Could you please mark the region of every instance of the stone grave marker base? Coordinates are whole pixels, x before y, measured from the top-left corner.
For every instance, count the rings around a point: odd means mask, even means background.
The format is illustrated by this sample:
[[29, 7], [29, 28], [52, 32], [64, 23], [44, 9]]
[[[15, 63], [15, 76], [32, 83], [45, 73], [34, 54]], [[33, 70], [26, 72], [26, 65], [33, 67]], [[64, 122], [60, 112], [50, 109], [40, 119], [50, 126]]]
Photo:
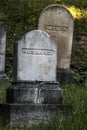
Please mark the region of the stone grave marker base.
[[66, 83], [64, 84], [71, 83], [73, 81], [74, 71], [73, 71], [69, 69], [66, 69], [61, 68], [57, 69], [57, 82], [58, 80], [60, 84]]
[[24, 83], [20, 82], [16, 83], [18, 82], [12, 82], [12, 86], [7, 89], [6, 94], [7, 92], [6, 96], [7, 95], [6, 99], [7, 101], [5, 102], [10, 103], [32, 103], [37, 104], [35, 103], [44, 104], [61, 104], [63, 99], [63, 91], [59, 86], [58, 82], [30, 82]]
[[5, 104], [0, 104], [0, 113], [2, 113], [3, 117], [4, 118], [2, 118], [5, 124], [14, 125], [25, 125], [30, 126], [36, 124], [42, 123], [46, 124], [50, 123], [53, 118], [58, 115], [58, 112], [62, 111], [62, 112], [66, 110], [67, 111], [71, 109], [72, 108], [66, 105], [58, 104], [15, 104], [17, 103], [13, 104], [9, 104], [7, 103]]
[[10, 124], [11, 125], [15, 124], [18, 125], [27, 125], [29, 126], [33, 124], [45, 123], [46, 124], [50, 122], [58, 112], [58, 111], [63, 110], [68, 110], [69, 107], [67, 105], [63, 105], [62, 101], [63, 97], [63, 93], [62, 89], [59, 88], [58, 83], [59, 82], [37, 82], [19, 83], [15, 83], [17, 82], [11, 84], [13, 85], [7, 89], [7, 95], [6, 100], [7, 100], [5, 104], [0, 104], [0, 113], [2, 117], [3, 115], [4, 122], [6, 122]]

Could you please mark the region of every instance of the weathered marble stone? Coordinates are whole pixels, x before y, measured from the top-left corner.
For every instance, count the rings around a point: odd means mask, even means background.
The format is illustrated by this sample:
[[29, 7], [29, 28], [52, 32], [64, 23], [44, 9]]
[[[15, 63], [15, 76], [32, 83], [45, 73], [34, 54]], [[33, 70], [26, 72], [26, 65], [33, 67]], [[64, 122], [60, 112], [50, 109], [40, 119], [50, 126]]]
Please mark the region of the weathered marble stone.
[[51, 5], [47, 7], [42, 11], [40, 16], [39, 18], [38, 25], [38, 29], [45, 31], [51, 36], [52, 36], [52, 37], [56, 43], [58, 47], [57, 62], [57, 67], [59, 68], [68, 69], [70, 68], [71, 52], [72, 47], [73, 31], [73, 25], [74, 23], [73, 18], [68, 10], [62, 6], [57, 4], [53, 4], [55, 5]]
[[1, 22], [0, 25], [0, 72], [5, 72], [5, 54], [6, 40], [6, 31], [4, 23]]
[[5, 71], [5, 57], [6, 43], [6, 31], [5, 26], [3, 22], [0, 22], [0, 82], [7, 81], [8, 83], [9, 79], [6, 74]]
[[14, 75], [15, 80], [20, 81], [52, 81], [56, 81], [56, 74], [57, 56], [57, 48], [55, 43], [48, 34], [40, 30], [35, 30], [28, 33], [19, 40], [15, 45], [15, 60], [18, 60], [14, 62], [18, 64], [16, 64], [14, 65], [14, 69], [17, 65], [16, 72], [15, 74], [14, 72], [15, 77]]

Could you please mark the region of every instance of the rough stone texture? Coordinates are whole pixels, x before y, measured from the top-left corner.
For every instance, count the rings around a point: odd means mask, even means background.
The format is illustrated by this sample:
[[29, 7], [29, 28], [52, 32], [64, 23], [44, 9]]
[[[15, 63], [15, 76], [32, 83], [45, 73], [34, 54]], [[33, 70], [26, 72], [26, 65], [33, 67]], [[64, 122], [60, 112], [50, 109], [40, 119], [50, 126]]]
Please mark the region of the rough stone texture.
[[14, 69], [17, 66], [16, 70], [14, 74], [15, 76], [14, 75], [15, 80], [20, 81], [56, 81], [56, 74], [57, 56], [57, 48], [55, 43], [48, 34], [40, 30], [35, 30], [28, 33], [19, 40], [15, 45], [15, 60], [18, 60], [14, 62], [16, 63], [15, 64]]
[[73, 30], [73, 19], [69, 11], [60, 5], [54, 4], [55, 5], [51, 5], [47, 7], [42, 11], [40, 16], [39, 19], [38, 25], [38, 29], [40, 29], [47, 32], [51, 37], [52, 35], [52, 37], [56, 43], [58, 47], [57, 66], [59, 68], [69, 69], [70, 68], [71, 52], [72, 46]]
[[63, 69], [59, 68], [61, 69], [57, 69], [57, 82], [58, 80], [60, 84], [64, 84], [63, 83], [65, 84], [70, 83], [73, 81], [74, 73], [72, 70], [68, 69]]
[[33, 124], [37, 124], [42, 123], [46, 124], [50, 122], [54, 117], [58, 115], [58, 111], [67, 111], [67, 112], [71, 110], [72, 108], [69, 106], [58, 104], [53, 104], [55, 105], [51, 104], [0, 104], [0, 116], [2, 112], [3, 116], [3, 121], [6, 123], [8, 123], [9, 121], [10, 125], [15, 125], [13, 124], [20, 125], [24, 125], [31, 126]]
[[62, 104], [63, 95], [63, 91], [62, 89], [58, 87], [58, 85], [59, 87], [58, 82], [39, 82], [41, 83], [37, 82], [29, 82], [31, 83], [23, 84], [21, 83], [13, 84], [13, 86], [7, 89], [7, 103], [28, 103], [32, 104], [31, 103], [35, 104], [39, 103], [37, 104]]
[[5, 72], [5, 54], [6, 40], [6, 31], [5, 26], [3, 22], [0, 22], [0, 72]]

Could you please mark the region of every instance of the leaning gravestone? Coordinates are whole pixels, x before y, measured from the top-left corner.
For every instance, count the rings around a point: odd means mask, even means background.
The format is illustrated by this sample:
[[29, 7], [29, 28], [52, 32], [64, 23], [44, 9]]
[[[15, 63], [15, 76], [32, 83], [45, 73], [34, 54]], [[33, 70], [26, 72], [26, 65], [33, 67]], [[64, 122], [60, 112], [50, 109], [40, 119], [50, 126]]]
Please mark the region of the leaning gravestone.
[[57, 110], [63, 107], [62, 101], [63, 97], [63, 93], [62, 89], [59, 88], [58, 83], [57, 81], [56, 83], [56, 75], [57, 55], [57, 48], [55, 43], [48, 34], [40, 30], [35, 30], [28, 33], [24, 36], [16, 43], [15, 42], [14, 55], [14, 80], [13, 85], [9, 88], [7, 90], [7, 100], [5, 105], [1, 104], [0, 107], [0, 111], [4, 113], [5, 115], [5, 119], [7, 119], [8, 120], [10, 124], [28, 124], [26, 125], [37, 124], [42, 122], [44, 123], [48, 123], [53, 117], [56, 114]]
[[8, 78], [6, 74], [5, 73], [5, 55], [6, 41], [6, 31], [5, 26], [3, 22], [0, 22], [0, 81], [4, 81], [9, 79]]
[[[62, 5], [55, 4], [53, 5], [51, 5], [47, 7], [42, 11], [40, 16], [39, 19], [38, 25], [38, 29], [42, 30], [46, 32], [53, 38], [56, 43], [58, 48], [57, 61], [58, 75], [58, 79], [59, 77], [62, 78], [59, 75], [59, 73], [64, 76], [64, 72], [65, 74], [65, 79], [68, 73], [69, 76], [67, 77], [70, 78], [70, 71], [72, 77], [72, 71], [71, 71], [70, 70], [71, 51], [72, 47], [73, 31], [73, 25], [74, 23], [73, 18], [68, 10], [61, 6]], [[64, 80], [63, 78], [61, 82], [65, 81]]]

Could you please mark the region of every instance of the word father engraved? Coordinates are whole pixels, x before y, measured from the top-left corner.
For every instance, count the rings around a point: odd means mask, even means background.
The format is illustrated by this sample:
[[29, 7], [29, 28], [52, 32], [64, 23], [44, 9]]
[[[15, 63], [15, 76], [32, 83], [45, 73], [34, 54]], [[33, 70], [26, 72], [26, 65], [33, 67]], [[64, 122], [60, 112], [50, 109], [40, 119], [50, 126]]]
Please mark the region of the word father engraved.
[[47, 56], [45, 55], [49, 56], [52, 56], [54, 54], [54, 50], [50, 49], [41, 49], [27, 48], [22, 48], [22, 54], [31, 55], [31, 56], [34, 55], [38, 55]]

